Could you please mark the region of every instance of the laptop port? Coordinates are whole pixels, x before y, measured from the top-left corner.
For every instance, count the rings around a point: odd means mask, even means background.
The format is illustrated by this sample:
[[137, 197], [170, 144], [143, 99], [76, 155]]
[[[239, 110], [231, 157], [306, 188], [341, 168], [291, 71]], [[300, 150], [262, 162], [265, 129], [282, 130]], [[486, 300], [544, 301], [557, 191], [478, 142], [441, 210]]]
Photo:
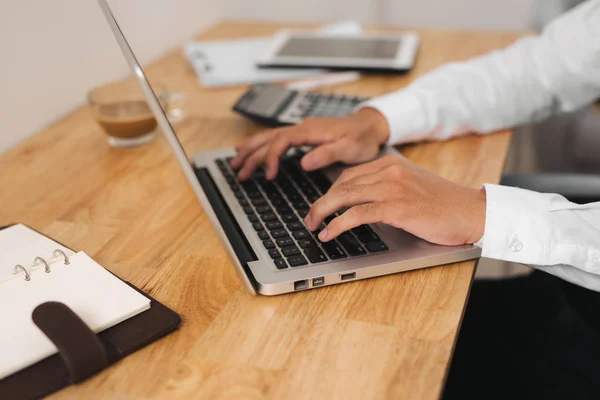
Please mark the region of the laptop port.
[[312, 281], [312, 286], [315, 287], [324, 285], [324, 277], [319, 277], [317, 278], [313, 278]]
[[343, 274], [340, 275], [341, 281], [349, 280], [357, 278], [356, 277], [356, 273], [354, 272], [351, 273]]
[[294, 290], [296, 291], [306, 289], [309, 287], [308, 280], [302, 280], [298, 281], [295, 281], [294, 284]]

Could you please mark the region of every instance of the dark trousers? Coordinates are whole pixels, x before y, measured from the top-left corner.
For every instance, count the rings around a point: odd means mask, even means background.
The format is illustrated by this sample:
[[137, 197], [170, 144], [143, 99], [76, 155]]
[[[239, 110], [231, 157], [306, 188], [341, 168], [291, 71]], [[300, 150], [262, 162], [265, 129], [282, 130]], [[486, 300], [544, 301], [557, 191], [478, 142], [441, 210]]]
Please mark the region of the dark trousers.
[[568, 283], [543, 272], [537, 271], [528, 276], [501, 280], [483, 280], [474, 282], [453, 358], [443, 399], [600, 399], [600, 294]]

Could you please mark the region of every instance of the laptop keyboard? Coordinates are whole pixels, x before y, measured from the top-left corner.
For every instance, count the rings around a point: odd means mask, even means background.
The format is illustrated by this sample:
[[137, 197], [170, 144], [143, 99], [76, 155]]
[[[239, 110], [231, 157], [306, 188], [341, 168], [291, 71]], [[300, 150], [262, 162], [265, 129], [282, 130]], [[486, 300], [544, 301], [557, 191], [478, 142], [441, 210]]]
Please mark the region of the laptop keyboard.
[[[316, 237], [324, 225], [314, 232], [307, 231], [303, 220], [309, 211], [310, 205], [325, 193], [331, 184], [321, 171], [304, 172], [299, 165], [300, 155], [282, 157], [277, 178], [272, 181], [266, 179], [262, 167], [255, 172], [251, 180], [239, 182], [229, 164], [230, 159], [217, 159], [216, 163], [263, 244], [278, 269], [302, 266], [374, 253], [387, 251], [388, 247], [368, 225], [363, 225], [342, 234], [335, 240], [324, 243]], [[326, 218], [327, 223], [345, 210], [341, 210]]]

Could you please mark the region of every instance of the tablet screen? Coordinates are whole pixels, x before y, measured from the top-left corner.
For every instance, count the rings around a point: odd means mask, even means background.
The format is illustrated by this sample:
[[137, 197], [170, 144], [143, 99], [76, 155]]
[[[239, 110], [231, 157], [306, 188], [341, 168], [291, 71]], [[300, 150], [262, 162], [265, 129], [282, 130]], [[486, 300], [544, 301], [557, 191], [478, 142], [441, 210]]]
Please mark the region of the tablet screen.
[[282, 46], [276, 56], [306, 57], [353, 58], [391, 60], [396, 58], [399, 47], [400, 39], [396, 38], [330, 38], [316, 37], [312, 38], [292, 37]]

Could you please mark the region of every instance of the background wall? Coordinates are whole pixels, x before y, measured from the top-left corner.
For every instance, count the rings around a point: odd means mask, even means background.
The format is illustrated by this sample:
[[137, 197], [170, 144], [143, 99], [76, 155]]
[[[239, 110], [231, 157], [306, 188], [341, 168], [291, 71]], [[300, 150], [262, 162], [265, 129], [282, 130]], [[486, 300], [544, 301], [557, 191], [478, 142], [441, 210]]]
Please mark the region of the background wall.
[[[124, 76], [128, 70], [98, 7], [95, 0], [0, 0], [0, 48], [2, 52], [0, 66], [0, 153], [85, 102], [85, 93], [93, 86]], [[365, 23], [417, 26], [507, 30], [528, 28], [532, 0], [264, 0], [109, 0], [130, 39], [138, 45], [135, 49], [142, 61], [148, 61], [176, 45], [186, 38], [222, 18], [320, 22], [353, 19]], [[566, 0], [536, 0], [546, 2], [561, 2]]]
[[[356, 19], [362, 22], [409, 26], [417, 26], [503, 30], [518, 30], [528, 28], [533, 0], [369, 0], [223, 0], [225, 17], [245, 19], [274, 19], [292, 21], [327, 21], [345, 19]], [[541, 0], [554, 2], [558, 0]]]
[[[0, 66], [0, 153], [84, 102], [86, 93], [91, 87], [107, 81], [123, 77], [128, 72], [128, 68], [95, 0], [0, 0], [0, 48], [2, 52]], [[221, 18], [221, 0], [109, 0], [119, 21], [136, 44], [145, 43], [135, 48], [142, 61], [150, 60]], [[135, 39], [140, 37], [145, 37], [144, 42]], [[132, 26], [136, 29], [125, 29]]]

